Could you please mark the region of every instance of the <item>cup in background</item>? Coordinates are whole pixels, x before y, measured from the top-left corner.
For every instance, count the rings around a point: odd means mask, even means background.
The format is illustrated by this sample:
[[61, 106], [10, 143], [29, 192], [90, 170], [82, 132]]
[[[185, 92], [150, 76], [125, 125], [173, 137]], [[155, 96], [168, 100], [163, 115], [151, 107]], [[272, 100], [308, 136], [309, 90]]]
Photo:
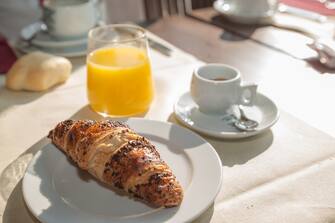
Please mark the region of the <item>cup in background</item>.
[[98, 10], [96, 4], [93, 0], [47, 0], [43, 2], [42, 11], [43, 15], [42, 20], [46, 25], [48, 29], [49, 34], [54, 37], [61, 39], [75, 39], [82, 38], [86, 37], [89, 30], [97, 24], [98, 16]]
[[245, 85], [241, 85], [241, 77], [240, 73], [236, 68], [223, 64], [206, 64], [194, 70], [191, 83], [191, 95], [196, 104], [198, 105], [201, 112], [211, 114], [224, 114], [234, 105], [239, 104], [248, 106], [252, 106], [257, 94], [257, 85], [253, 84]]
[[276, 13], [278, 7], [279, 1], [277, 0], [217, 0], [214, 4], [214, 8], [223, 13], [231, 20], [235, 22], [246, 24], [253, 24], [266, 22], [268, 20]]

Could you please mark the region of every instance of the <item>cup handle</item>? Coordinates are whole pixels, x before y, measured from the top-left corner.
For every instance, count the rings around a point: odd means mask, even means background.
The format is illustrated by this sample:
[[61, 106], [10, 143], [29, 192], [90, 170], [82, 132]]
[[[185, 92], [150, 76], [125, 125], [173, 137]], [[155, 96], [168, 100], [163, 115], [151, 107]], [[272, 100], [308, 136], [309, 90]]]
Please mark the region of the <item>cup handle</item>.
[[247, 106], [252, 106], [254, 103], [256, 99], [257, 93], [257, 85], [255, 84], [247, 84], [242, 86], [241, 87], [240, 100], [239, 104]]

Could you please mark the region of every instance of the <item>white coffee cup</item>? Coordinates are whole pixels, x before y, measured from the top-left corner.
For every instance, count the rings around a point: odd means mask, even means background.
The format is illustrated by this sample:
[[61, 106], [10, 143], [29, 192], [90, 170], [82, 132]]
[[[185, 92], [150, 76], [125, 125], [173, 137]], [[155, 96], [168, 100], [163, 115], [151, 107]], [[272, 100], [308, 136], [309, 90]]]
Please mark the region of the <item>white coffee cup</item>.
[[261, 23], [266, 21], [274, 15], [277, 10], [279, 1], [277, 0], [217, 0], [214, 4], [214, 8], [223, 13], [232, 21], [246, 24]]
[[233, 105], [242, 104], [240, 105], [253, 106], [257, 93], [257, 85], [255, 84], [241, 85], [241, 74], [237, 69], [231, 66], [223, 64], [206, 64], [195, 69], [193, 73], [191, 84], [191, 95], [196, 104], [198, 105], [201, 112], [211, 114], [225, 114]]
[[87, 36], [88, 31], [97, 24], [99, 15], [98, 10], [96, 4], [94, 0], [46, 0], [43, 4], [42, 11], [43, 9], [43, 16], [42, 21], [46, 24], [49, 34], [57, 38], [64, 39], [74, 39]]

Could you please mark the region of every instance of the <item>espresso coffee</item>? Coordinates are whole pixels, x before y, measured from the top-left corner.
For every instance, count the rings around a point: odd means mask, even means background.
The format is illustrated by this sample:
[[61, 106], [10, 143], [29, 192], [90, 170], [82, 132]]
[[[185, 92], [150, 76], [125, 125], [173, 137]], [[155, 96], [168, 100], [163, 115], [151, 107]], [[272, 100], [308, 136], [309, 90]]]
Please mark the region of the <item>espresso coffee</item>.
[[227, 78], [219, 77], [217, 78], [216, 78], [210, 80], [217, 81], [224, 81], [229, 79]]

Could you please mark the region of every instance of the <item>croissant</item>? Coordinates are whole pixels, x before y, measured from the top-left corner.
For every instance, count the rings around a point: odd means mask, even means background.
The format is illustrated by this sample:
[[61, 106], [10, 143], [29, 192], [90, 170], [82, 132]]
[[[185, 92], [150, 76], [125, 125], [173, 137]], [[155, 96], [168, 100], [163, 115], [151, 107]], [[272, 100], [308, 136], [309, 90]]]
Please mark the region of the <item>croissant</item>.
[[166, 163], [161, 159], [159, 154], [154, 145], [150, 143], [148, 139], [139, 135], [132, 130], [125, 124], [121, 122], [108, 120], [103, 121], [81, 120], [66, 120], [58, 124], [54, 129], [50, 131], [48, 136], [56, 146], [66, 154], [82, 169], [87, 171], [99, 180], [125, 192], [129, 195], [140, 199], [152, 206], [157, 207], [172, 207], [180, 205], [183, 198], [183, 189]]

